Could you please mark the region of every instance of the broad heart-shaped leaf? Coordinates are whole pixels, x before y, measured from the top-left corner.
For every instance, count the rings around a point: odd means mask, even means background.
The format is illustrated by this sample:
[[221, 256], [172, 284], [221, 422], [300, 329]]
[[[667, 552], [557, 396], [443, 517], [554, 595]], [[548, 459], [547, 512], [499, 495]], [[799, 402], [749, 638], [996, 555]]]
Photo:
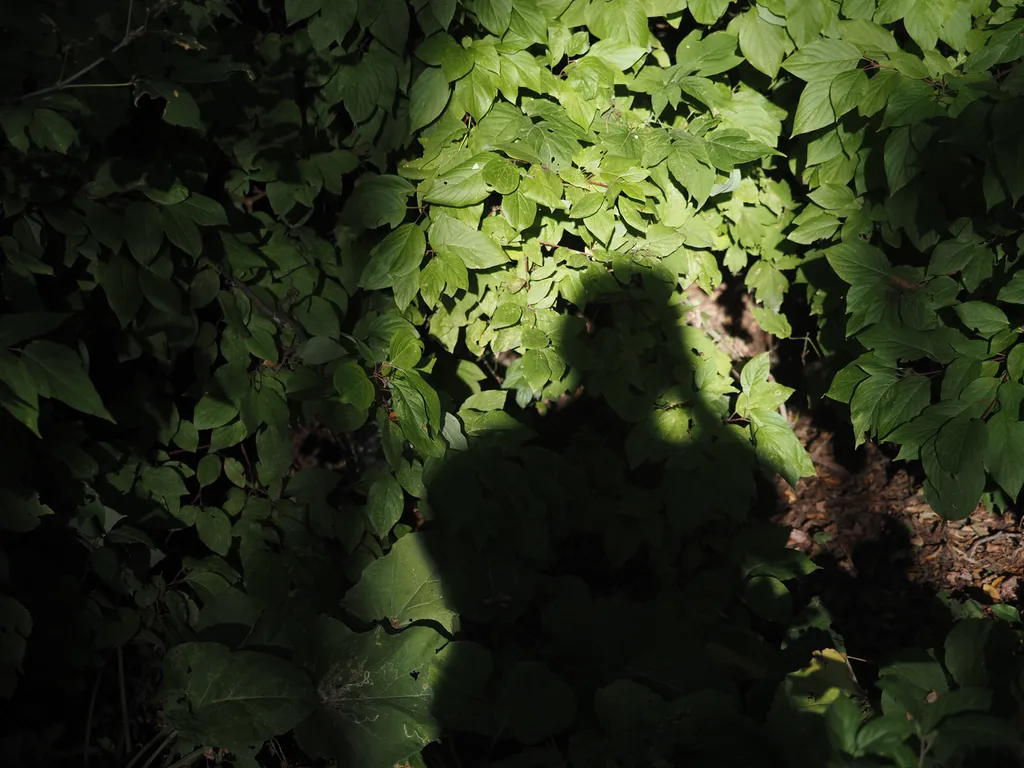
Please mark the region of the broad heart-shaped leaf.
[[365, 568], [358, 582], [346, 595], [342, 604], [355, 615], [367, 621], [389, 620], [394, 627], [402, 627], [419, 620], [435, 620], [451, 633], [455, 614], [446, 602], [441, 575], [432, 559], [430, 547], [436, 534], [428, 532], [409, 533], [399, 539], [388, 553]]
[[431, 227], [428, 234], [430, 245], [438, 253], [454, 256], [462, 260], [469, 269], [488, 269], [508, 262], [510, 258], [491, 238], [461, 221], [442, 214]]
[[786, 419], [776, 411], [756, 408], [751, 410], [751, 432], [758, 458], [769, 471], [776, 472], [784, 478], [791, 486], [795, 486], [801, 477], [814, 476], [816, 472], [813, 463], [804, 448], [800, 443]]
[[81, 358], [71, 348], [48, 341], [32, 341], [23, 349], [22, 358], [26, 364], [40, 396], [59, 400], [79, 411], [113, 422], [113, 418], [104, 405], [99, 394], [84, 369]]
[[429, 124], [441, 114], [448, 102], [451, 92], [447, 78], [442, 70], [436, 67], [428, 67], [419, 76], [413, 84], [410, 93], [409, 117], [411, 130], [416, 130]]
[[181, 738], [187, 742], [216, 746], [245, 754], [261, 748], [264, 742], [289, 731], [305, 719], [314, 709], [317, 699], [316, 690], [308, 676], [290, 662], [272, 655], [250, 651], [233, 651], [219, 643], [194, 643], [179, 644], [169, 650], [163, 662], [164, 678], [161, 694], [168, 726], [177, 730]]
[[314, 672], [321, 703], [309, 718], [294, 730], [299, 742], [306, 754], [336, 761], [339, 768], [404, 765], [407, 759], [440, 736], [440, 728], [431, 713], [436, 692], [430, 682], [433, 665], [443, 663], [436, 652], [446, 642], [435, 630], [425, 627], [412, 627], [398, 634], [388, 634], [380, 626], [370, 632], [356, 633], [337, 620], [321, 618], [312, 639], [308, 665]]
[[1024, 485], [1024, 424], [1006, 413], [1001, 412], [990, 418], [986, 424], [986, 429], [988, 437], [985, 464], [990, 474], [1011, 499], [1016, 499]]

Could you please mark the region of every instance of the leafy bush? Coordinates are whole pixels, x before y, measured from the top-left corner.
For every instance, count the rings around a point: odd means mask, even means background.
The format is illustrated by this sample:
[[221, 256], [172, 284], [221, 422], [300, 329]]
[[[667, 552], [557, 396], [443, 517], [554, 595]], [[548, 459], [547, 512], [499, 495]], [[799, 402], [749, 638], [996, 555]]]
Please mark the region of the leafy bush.
[[[928, 502], [950, 520], [971, 514], [980, 499], [1008, 505], [1022, 490], [1024, 345], [1019, 344], [1020, 150], [1022, 24], [1009, 0], [780, 0], [732, 5], [726, 0], [366, 0], [303, 0], [235, 6], [222, 1], [91, 2], [5, 10], [0, 91], [3, 281], [0, 382], [6, 452], [1, 483], [5, 558], [0, 691], [26, 705], [6, 743], [11, 764], [50, 757], [80, 737], [49, 733], [52, 695], [97, 690], [107, 655], [117, 657], [124, 733], [107, 749], [151, 760], [164, 749], [249, 765], [287, 733], [307, 755], [353, 766], [421, 764], [442, 735], [482, 765], [956, 765], [979, 750], [1012, 748], [1022, 682], [1016, 627], [967, 618], [952, 626], [942, 651], [899, 654], [867, 692], [857, 682], [825, 607], [789, 592], [816, 565], [786, 547], [787, 531], [752, 521], [759, 472], [795, 483], [815, 470], [780, 409], [795, 391], [773, 380], [769, 353], [738, 361], [688, 320], [693, 287], [711, 293], [728, 273], [749, 288], [760, 328], [782, 340], [809, 327], [833, 372], [829, 397], [848, 404], [856, 436], [898, 443], [901, 458], [922, 461]], [[125, 688], [158, 703], [147, 734], [131, 734]], [[309, 465], [299, 461], [309, 432], [333, 443]]]

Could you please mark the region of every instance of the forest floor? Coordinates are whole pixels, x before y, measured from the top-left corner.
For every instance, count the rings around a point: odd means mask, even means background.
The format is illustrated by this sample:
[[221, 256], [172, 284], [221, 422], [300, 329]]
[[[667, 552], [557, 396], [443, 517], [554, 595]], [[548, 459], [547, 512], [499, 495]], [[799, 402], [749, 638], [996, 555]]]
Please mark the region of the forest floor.
[[800, 480], [794, 489], [778, 480], [778, 505], [772, 521], [791, 527], [790, 546], [807, 554], [823, 568], [817, 580], [824, 602], [838, 616], [857, 616], [858, 627], [843, 627], [849, 639], [859, 638], [861, 649], [870, 653], [922, 638], [934, 613], [934, 598], [945, 593], [954, 598], [974, 600], [988, 613], [993, 605], [1003, 604], [1019, 608], [1024, 596], [1024, 549], [1020, 525], [1013, 513], [994, 514], [981, 505], [967, 520], [947, 523], [924, 502], [921, 479], [889, 459], [878, 445], [868, 442], [853, 452], [834, 450], [834, 433], [819, 429], [807, 415], [796, 419], [795, 429], [816, 465], [817, 476]]
[[[851, 654], [873, 664], [893, 648], [940, 646], [952, 615], [943, 600], [974, 601], [967, 612], [988, 613], [996, 604], [1020, 608], [1024, 600], [1024, 534], [1018, 513], [994, 514], [981, 505], [966, 521], [945, 522], [924, 501], [920, 468], [890, 460], [888, 448], [870, 442], [854, 448], [851, 427], [824, 401], [817, 406], [817, 398], [808, 410], [788, 413], [795, 431], [814, 462], [817, 476], [800, 480], [793, 489], [779, 477], [771, 521], [791, 527], [790, 546], [807, 554], [821, 567], [800, 589], [808, 596], [819, 596], [833, 615]], [[787, 365], [775, 355], [802, 343], [798, 340], [777, 341], [766, 336], [753, 320], [749, 296], [735, 280], [727, 281], [709, 296], [692, 286], [687, 292], [691, 323], [706, 330], [738, 365], [762, 351], [773, 350], [773, 366], [792, 386], [805, 387], [810, 366], [806, 349]]]

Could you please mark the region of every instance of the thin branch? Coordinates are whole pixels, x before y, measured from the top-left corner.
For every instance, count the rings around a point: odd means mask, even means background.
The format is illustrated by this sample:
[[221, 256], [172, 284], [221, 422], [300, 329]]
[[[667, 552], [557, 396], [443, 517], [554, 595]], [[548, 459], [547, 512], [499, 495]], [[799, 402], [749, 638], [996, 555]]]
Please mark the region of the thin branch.
[[[141, 767], [142, 768], [148, 768], [164, 750], [177, 735], [177, 731], [171, 731], [166, 737], [158, 746], [155, 750]], [[189, 763], [185, 763], [182, 765], [186, 765]]]
[[103, 666], [98, 669], [95, 682], [91, 692], [87, 712], [85, 727], [85, 740], [83, 750], [83, 764], [84, 768], [88, 768], [89, 760], [92, 727], [96, 700], [102, 678]]
[[[166, 731], [160, 731], [152, 737], [150, 741], [145, 744], [128, 763], [124, 768], [133, 768], [138, 761], [149, 752], [149, 751], [157, 742], [165, 739], [170, 740]], [[170, 736], [176, 735], [176, 732], [171, 732]], [[162, 752], [163, 746], [160, 747]]]
[[67, 89], [78, 80], [105, 62], [111, 57], [136, 39], [146, 33], [149, 20], [154, 16], [162, 12], [166, 6], [170, 4], [171, 0], [162, 0], [148, 12], [142, 24], [134, 30], [131, 29], [131, 15], [133, 0], [130, 0], [129, 13], [125, 34], [121, 41], [111, 49], [109, 53], [100, 57], [68, 77], [59, 80], [52, 85], [29, 92], [16, 99], [15, 103], [21, 102], [34, 97]]
[[128, 754], [132, 747], [128, 708], [127, 703], [126, 689], [123, 658], [123, 651], [121, 646], [117, 646], [116, 653], [118, 670], [119, 692], [122, 720], [124, 747], [124, 753]]
[[125, 32], [124, 37], [127, 38], [130, 34], [134, 0], [129, 0], [129, 4], [127, 16]]
[[299, 324], [289, 315], [282, 310], [270, 307], [255, 294], [245, 283], [230, 275], [224, 275], [225, 279], [229, 285], [242, 292], [252, 303], [257, 312], [280, 327], [284, 326], [293, 331], [298, 339], [303, 342], [308, 341], [308, 336]]
[[206, 752], [206, 748], [200, 748], [183, 757], [166, 768], [184, 768], [190, 765], [198, 758]]

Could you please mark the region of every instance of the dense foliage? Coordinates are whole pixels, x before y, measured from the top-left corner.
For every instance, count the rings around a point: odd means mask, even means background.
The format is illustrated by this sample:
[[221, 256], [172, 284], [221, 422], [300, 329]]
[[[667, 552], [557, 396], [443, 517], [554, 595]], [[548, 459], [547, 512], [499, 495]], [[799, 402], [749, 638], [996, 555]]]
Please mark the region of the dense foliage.
[[[946, 519], [964, 519], [979, 504], [1012, 506], [1024, 485], [1021, 198], [1024, 194], [1024, 23], [1015, 0], [306, 0], [233, 4], [223, 0], [57, 0], [6, 6], [0, 24], [2, 314], [0, 318], [1, 494], [0, 692], [21, 706], [5, 733], [6, 765], [54, 765], [69, 749], [95, 756], [273, 765], [284, 747], [345, 766], [438, 765], [552, 766], [801, 765], [991, 766], [1014, 745], [1024, 692], [1018, 623], [955, 615], [933, 649], [902, 649], [862, 688], [825, 606], [791, 588], [817, 567], [751, 514], [764, 476], [796, 481], [815, 472], [782, 407], [795, 390], [774, 381], [770, 353], [735, 361], [722, 341], [688, 321], [691, 296], [733, 278], [750, 290], [759, 327], [780, 341], [799, 334], [822, 356], [820, 394], [846, 404], [857, 440], [889, 441], [924, 468], [926, 500]], [[100, 682], [119, 689], [115, 731], [91, 738]]]

